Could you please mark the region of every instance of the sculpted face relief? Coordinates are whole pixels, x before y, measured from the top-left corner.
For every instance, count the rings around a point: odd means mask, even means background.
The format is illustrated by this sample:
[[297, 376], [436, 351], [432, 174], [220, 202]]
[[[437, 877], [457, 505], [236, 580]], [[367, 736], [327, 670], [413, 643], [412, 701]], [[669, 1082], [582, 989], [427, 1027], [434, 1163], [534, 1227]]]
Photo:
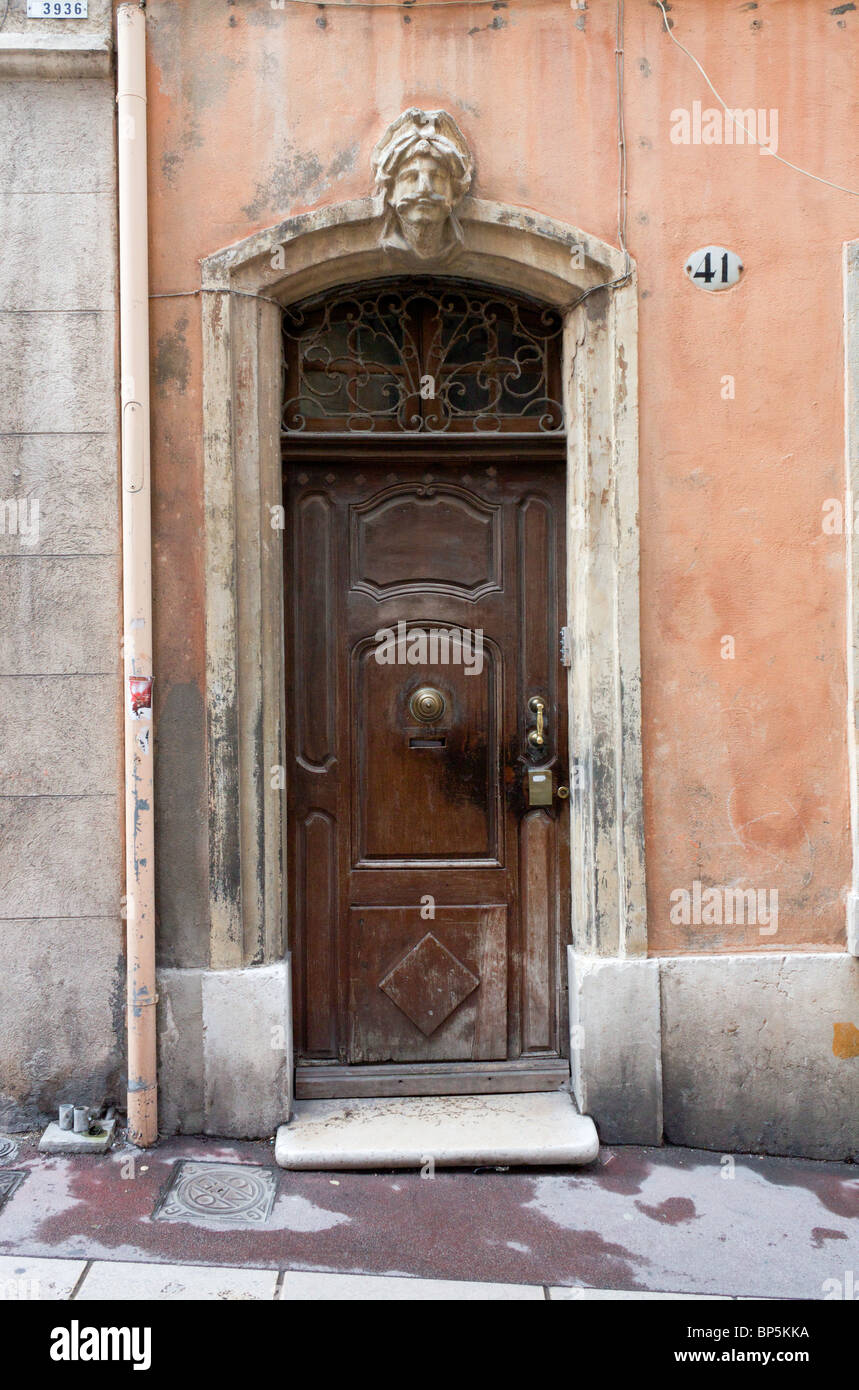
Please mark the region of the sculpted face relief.
[[456, 217], [456, 209], [470, 186], [473, 162], [465, 140], [452, 118], [444, 111], [425, 111], [411, 107], [389, 127], [373, 152], [372, 165], [377, 188], [384, 196], [385, 213], [381, 239], [383, 247], [393, 252], [424, 260], [443, 261], [449, 259], [462, 244], [462, 232]]

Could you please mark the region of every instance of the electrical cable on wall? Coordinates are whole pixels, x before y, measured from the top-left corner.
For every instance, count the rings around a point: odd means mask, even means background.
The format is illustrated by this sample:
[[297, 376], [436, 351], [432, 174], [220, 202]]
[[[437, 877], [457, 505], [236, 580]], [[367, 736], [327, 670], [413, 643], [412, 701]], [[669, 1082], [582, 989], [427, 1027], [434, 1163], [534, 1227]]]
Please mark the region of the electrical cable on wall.
[[508, 8], [508, 0], [378, 0], [378, 4], [372, 0], [285, 0], [285, 3], [310, 5], [319, 9], [335, 7], [366, 10], [379, 9], [397, 9], [407, 11], [419, 9], [492, 4], [497, 9]]
[[663, 0], [655, 0], [662, 12], [665, 30], [672, 41], [696, 66], [710, 89], [733, 124], [743, 130], [751, 144], [756, 145], [785, 166], [813, 180], [849, 195], [859, 197], [859, 191], [837, 184], [795, 164], [779, 155], [767, 146], [763, 146], [735, 114], [736, 108], [730, 108], [717, 90], [698, 59], [677, 39], [672, 30]]
[[617, 226], [618, 241], [625, 258], [625, 269], [623, 274], [615, 279], [592, 286], [576, 299], [568, 308], [575, 309], [597, 290], [618, 288], [629, 281], [632, 274], [631, 261], [626, 242], [627, 212], [628, 203], [627, 164], [624, 116], [624, 0], [617, 0], [615, 58], [619, 171], [618, 177]]
[[265, 301], [276, 305], [282, 309], [283, 305], [279, 301], [270, 296], [228, 287], [221, 288], [215, 287], [203, 287], [192, 290], [168, 292], [149, 294], [149, 300], [182, 297], [195, 297], [205, 293], [216, 294], [230, 294], [241, 297], [246, 297]]

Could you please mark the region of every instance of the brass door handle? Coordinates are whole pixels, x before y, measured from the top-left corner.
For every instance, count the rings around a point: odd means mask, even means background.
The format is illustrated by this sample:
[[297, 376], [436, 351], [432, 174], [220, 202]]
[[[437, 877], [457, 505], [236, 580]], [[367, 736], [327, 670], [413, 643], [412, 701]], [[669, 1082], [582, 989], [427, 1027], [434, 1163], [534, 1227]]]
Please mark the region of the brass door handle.
[[528, 709], [536, 714], [536, 728], [530, 730], [527, 735], [528, 743], [537, 748], [542, 748], [545, 742], [544, 729], [544, 722], [545, 702], [538, 696], [532, 696], [528, 702]]

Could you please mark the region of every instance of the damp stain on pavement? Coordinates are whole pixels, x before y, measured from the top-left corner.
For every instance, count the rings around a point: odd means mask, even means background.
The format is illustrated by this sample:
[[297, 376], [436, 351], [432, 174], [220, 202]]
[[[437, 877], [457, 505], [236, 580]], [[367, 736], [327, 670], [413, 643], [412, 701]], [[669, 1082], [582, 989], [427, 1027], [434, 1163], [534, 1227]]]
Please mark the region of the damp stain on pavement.
[[[859, 1266], [859, 1181], [850, 1165], [735, 1155], [727, 1168], [717, 1154], [675, 1149], [607, 1148], [588, 1170], [437, 1171], [431, 1180], [412, 1172], [291, 1172], [275, 1168], [271, 1144], [175, 1138], [147, 1152], [119, 1146], [107, 1157], [42, 1157], [25, 1142], [15, 1165], [27, 1175], [0, 1213], [0, 1253], [383, 1274], [407, 1274], [421, 1277], [767, 1297], [822, 1298], [825, 1282]], [[182, 1164], [248, 1166], [248, 1182], [263, 1178], [275, 1186], [269, 1213], [250, 1227], [216, 1219], [154, 1219]]]
[[696, 1219], [697, 1215], [693, 1201], [685, 1197], [672, 1197], [655, 1206], [651, 1206], [639, 1201], [635, 1201], [635, 1207], [645, 1215], [662, 1224], [677, 1225], [683, 1222]]

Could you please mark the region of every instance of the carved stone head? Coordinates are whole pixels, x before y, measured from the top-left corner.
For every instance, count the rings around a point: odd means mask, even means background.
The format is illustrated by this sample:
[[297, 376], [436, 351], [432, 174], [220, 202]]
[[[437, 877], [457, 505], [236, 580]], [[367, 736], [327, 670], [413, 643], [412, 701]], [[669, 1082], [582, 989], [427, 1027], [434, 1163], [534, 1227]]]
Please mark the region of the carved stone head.
[[473, 168], [472, 157], [462, 134], [452, 117], [444, 111], [426, 111], [411, 107], [391, 124], [373, 151], [372, 166], [377, 189], [384, 195], [385, 215], [381, 241], [384, 248], [416, 256], [422, 260], [444, 260], [462, 244], [462, 231], [456, 217], [456, 209], [470, 186]]

